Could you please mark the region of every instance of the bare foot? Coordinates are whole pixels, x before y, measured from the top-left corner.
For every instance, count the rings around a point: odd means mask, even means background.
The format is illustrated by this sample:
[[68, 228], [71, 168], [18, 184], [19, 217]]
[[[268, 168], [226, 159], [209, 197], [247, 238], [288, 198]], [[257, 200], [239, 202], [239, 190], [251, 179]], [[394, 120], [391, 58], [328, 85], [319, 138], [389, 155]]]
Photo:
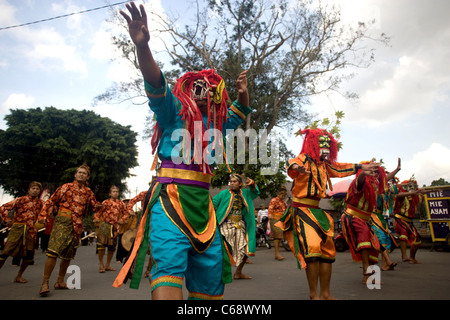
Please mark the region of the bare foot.
[[421, 264], [421, 262], [415, 259], [410, 259], [409, 263], [412, 264]]
[[276, 256], [275, 259], [280, 261], [285, 259], [285, 257], [280, 256]]
[[321, 295], [320, 300], [336, 300], [338, 299], [330, 295], [326, 295], [328, 296], [322, 296]]
[[50, 291], [49, 289], [48, 282], [44, 282], [41, 286], [40, 292], [40, 296], [47, 296]]
[[234, 275], [234, 279], [238, 280], [241, 279], [252, 279], [252, 277], [246, 275], [241, 273], [242, 274], [236, 274]]
[[15, 283], [27, 283], [28, 281], [21, 276], [17, 276], [14, 280]]
[[54, 286], [54, 287], [56, 290], [65, 289], [69, 289], [66, 283], [64, 282], [56, 282]]

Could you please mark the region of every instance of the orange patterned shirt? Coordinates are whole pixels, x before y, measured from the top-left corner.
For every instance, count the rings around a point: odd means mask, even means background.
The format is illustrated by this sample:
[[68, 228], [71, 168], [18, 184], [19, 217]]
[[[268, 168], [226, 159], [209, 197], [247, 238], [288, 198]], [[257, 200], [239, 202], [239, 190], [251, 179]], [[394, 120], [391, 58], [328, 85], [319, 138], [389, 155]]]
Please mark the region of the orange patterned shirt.
[[8, 214], [8, 211], [13, 210], [15, 211], [13, 220], [11, 222], [16, 223], [26, 224], [28, 228], [30, 235], [35, 239], [37, 232], [34, 225], [41, 210], [43, 206], [43, 201], [37, 197], [32, 197], [29, 195], [25, 195], [27, 196], [20, 197], [12, 201], [5, 204], [0, 207], [0, 215], [5, 223], [9, 223], [11, 220]]
[[128, 213], [127, 209], [125, 205], [122, 200], [116, 199], [111, 199], [103, 200], [102, 205], [103, 205], [102, 209], [98, 211], [94, 216], [94, 222], [103, 221], [112, 225], [116, 227], [119, 223], [121, 224], [125, 223], [125, 222], [128, 217]]
[[285, 212], [287, 208], [287, 206], [286, 202], [278, 197], [274, 197], [270, 202], [268, 210], [269, 218], [273, 218], [278, 220], [282, 217]]
[[147, 194], [147, 191], [142, 191], [136, 196], [130, 200], [127, 206], [128, 211], [133, 211], [133, 209], [134, 205], [138, 202], [141, 201], [142, 212], [143, 211], [144, 213], [144, 209], [143, 207], [144, 203], [143, 203]]
[[85, 210], [89, 204], [95, 213], [98, 209], [95, 207], [100, 204], [95, 198], [94, 194], [90, 188], [75, 181], [74, 182], [65, 184], [57, 188], [57, 189], [45, 203], [39, 216], [39, 221], [48, 219], [52, 212], [54, 206], [58, 206], [60, 210], [70, 211], [72, 215], [73, 225], [76, 236], [79, 236], [83, 230], [83, 225], [82, 220]]

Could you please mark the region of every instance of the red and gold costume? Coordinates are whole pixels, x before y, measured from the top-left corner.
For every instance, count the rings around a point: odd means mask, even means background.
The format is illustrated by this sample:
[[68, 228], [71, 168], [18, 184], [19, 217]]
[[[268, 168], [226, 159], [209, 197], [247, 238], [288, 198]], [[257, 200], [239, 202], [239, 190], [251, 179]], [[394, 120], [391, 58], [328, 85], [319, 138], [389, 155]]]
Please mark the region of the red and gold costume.
[[348, 244], [354, 261], [358, 262], [362, 262], [360, 250], [369, 250], [369, 261], [375, 264], [378, 260], [378, 255], [380, 251], [380, 245], [376, 235], [370, 226], [370, 221], [372, 213], [377, 209], [377, 201], [378, 195], [387, 193], [389, 189], [387, 183], [385, 170], [380, 165], [377, 177], [365, 176], [365, 180], [362, 188], [358, 184], [358, 179], [361, 172], [358, 173], [350, 185], [347, 194], [345, 201], [346, 205], [344, 213], [341, 219], [345, 238]]
[[[394, 208], [394, 226], [395, 230], [399, 236], [399, 241], [407, 241], [411, 246], [418, 247], [421, 245], [421, 237], [417, 230], [414, 226], [412, 221], [415, 216], [417, 207], [421, 199], [421, 195], [408, 195], [404, 197], [397, 197]], [[399, 193], [412, 191], [418, 189], [416, 180], [412, 179], [411, 180], [403, 181], [399, 187]]]
[[[330, 263], [334, 262], [336, 252], [333, 239], [334, 233], [334, 222], [330, 215], [319, 207], [319, 201], [326, 196], [327, 183], [332, 188], [330, 178], [335, 177], [345, 177], [356, 173], [358, 165], [349, 163], [336, 163], [337, 153], [337, 143], [331, 134], [322, 129], [308, 129], [301, 132], [306, 135], [300, 155], [288, 161], [287, 165], [288, 175], [294, 180], [292, 191], [292, 202], [291, 206], [277, 224], [283, 230], [291, 248], [302, 268], [306, 268], [308, 262], [318, 261]], [[295, 164], [304, 167], [308, 173], [301, 173], [291, 168]], [[329, 149], [328, 159], [321, 160], [321, 149]]]

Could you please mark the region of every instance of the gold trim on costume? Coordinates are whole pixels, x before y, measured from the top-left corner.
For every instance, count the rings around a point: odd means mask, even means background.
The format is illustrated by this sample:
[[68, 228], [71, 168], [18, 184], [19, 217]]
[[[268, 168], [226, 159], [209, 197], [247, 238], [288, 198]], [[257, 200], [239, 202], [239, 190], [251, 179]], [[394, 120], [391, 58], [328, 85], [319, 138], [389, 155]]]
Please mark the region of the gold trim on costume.
[[353, 216], [359, 217], [360, 218], [365, 221], [369, 221], [371, 217], [371, 213], [366, 212], [355, 208], [354, 207], [350, 207], [350, 205], [349, 204], [345, 210], [345, 212]]
[[201, 172], [189, 170], [170, 168], [160, 168], [157, 173], [158, 178], [159, 177], [176, 178], [181, 179], [192, 180], [201, 182], [206, 183], [210, 183], [211, 181], [211, 175], [207, 174], [206, 175]]
[[409, 223], [412, 222], [412, 219], [406, 217], [398, 214], [393, 215], [397, 218], [398, 218], [405, 221]]
[[312, 206], [317, 206], [318, 208], [320, 200], [307, 198], [301, 198], [293, 197], [292, 201], [297, 203], [304, 204]]

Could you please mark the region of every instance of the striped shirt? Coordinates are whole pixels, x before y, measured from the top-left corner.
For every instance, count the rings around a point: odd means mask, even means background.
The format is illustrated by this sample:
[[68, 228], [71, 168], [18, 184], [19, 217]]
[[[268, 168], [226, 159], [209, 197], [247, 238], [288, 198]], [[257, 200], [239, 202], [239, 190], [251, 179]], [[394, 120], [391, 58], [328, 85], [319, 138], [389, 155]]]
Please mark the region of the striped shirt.
[[[337, 177], [344, 177], [352, 175], [356, 173], [356, 164], [346, 163], [335, 163], [331, 164], [327, 162], [323, 161], [319, 163], [315, 163], [307, 154], [301, 154], [293, 159], [291, 159], [287, 162], [288, 174], [294, 181], [292, 192], [293, 197], [298, 198], [324, 198], [326, 194], [327, 185], [331, 186], [330, 178]], [[305, 167], [306, 171], [311, 171], [307, 174], [299, 173], [291, 168], [294, 163]]]

